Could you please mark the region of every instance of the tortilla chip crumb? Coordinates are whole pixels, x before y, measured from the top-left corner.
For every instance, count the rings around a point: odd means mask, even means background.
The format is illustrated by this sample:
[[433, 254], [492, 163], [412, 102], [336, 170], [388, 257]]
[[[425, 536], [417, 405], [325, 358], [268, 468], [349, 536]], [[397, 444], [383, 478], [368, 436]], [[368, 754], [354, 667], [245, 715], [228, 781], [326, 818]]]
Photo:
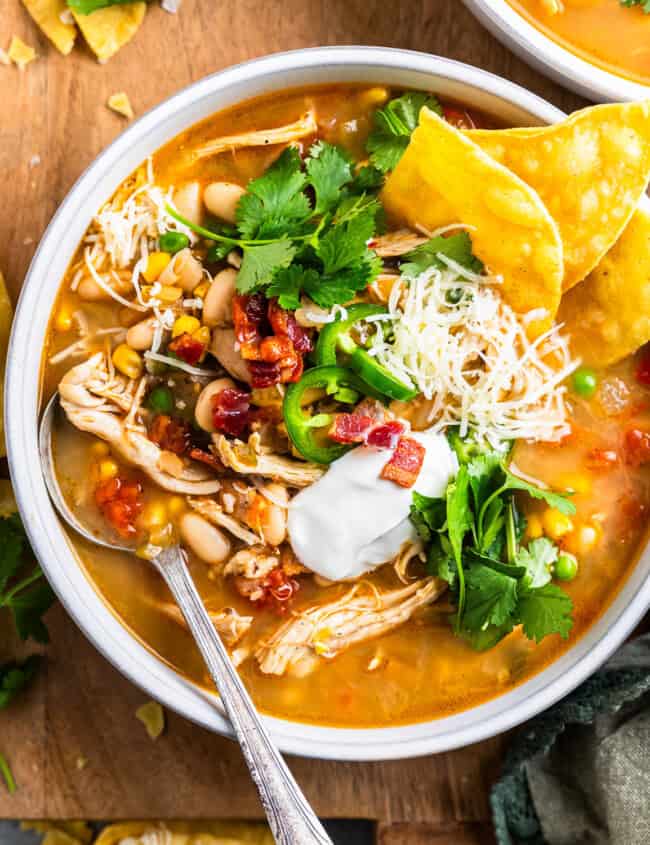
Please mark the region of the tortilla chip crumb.
[[8, 52], [8, 56], [17, 66], [21, 71], [32, 61], [36, 58], [36, 53], [35, 49], [27, 44], [21, 39], [18, 36], [14, 35], [11, 40], [10, 46]]
[[11, 64], [11, 61], [8, 54], [4, 49], [0, 48], [0, 64], [5, 65], [7, 66]]
[[138, 708], [135, 715], [144, 725], [150, 738], [155, 741], [163, 733], [165, 726], [165, 714], [161, 705], [154, 701], [150, 701]]
[[134, 112], [127, 94], [124, 92], [118, 92], [108, 97], [107, 106], [114, 111], [130, 120], [134, 118]]

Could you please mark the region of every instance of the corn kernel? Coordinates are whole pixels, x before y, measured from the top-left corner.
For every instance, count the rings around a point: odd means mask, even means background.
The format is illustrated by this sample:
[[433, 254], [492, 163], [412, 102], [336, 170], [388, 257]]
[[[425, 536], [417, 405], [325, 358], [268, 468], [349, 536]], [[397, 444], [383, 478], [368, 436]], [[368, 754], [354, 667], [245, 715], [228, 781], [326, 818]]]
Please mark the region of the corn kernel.
[[168, 511], [171, 517], [180, 515], [186, 508], [186, 504], [184, 499], [180, 496], [173, 496], [168, 499], [167, 505]]
[[119, 345], [114, 351], [112, 356], [112, 360], [117, 370], [129, 378], [134, 379], [138, 378], [142, 375], [143, 369], [143, 362], [141, 356], [133, 349], [124, 343]]
[[145, 506], [139, 519], [142, 526], [146, 529], [158, 528], [166, 524], [167, 520], [167, 510], [164, 504], [160, 502], [152, 502]]
[[210, 287], [211, 282], [205, 281], [199, 284], [194, 288], [192, 292], [193, 296], [199, 298], [204, 299]]
[[111, 459], [107, 458], [100, 461], [98, 467], [98, 473], [100, 481], [105, 481], [116, 477], [119, 473], [119, 468], [116, 462]]
[[163, 303], [171, 304], [177, 301], [183, 294], [182, 288], [174, 286], [162, 285], [159, 291], [155, 294], [155, 298], [159, 299]]
[[55, 328], [57, 331], [62, 333], [67, 332], [72, 328], [73, 323], [72, 316], [69, 310], [65, 307], [60, 309], [55, 319]]
[[149, 533], [149, 539], [150, 543], [164, 548], [173, 544], [176, 538], [176, 534], [173, 527], [169, 522], [164, 525], [154, 527]]
[[207, 326], [202, 326], [196, 330], [192, 334], [192, 338], [203, 344], [207, 346], [210, 342], [210, 330]]
[[526, 534], [529, 539], [537, 539], [543, 536], [544, 530], [543, 532], [542, 522], [538, 514], [533, 513], [527, 516]]
[[176, 319], [172, 328], [172, 337], [175, 338], [185, 333], [187, 333], [191, 335], [201, 327], [200, 321], [195, 317], [187, 315], [183, 315]]
[[90, 450], [92, 455], [98, 458], [105, 457], [110, 454], [110, 448], [107, 443], [102, 441], [98, 441], [93, 443]]
[[388, 88], [377, 86], [368, 89], [361, 94], [360, 98], [362, 105], [378, 106], [384, 103], [388, 100], [389, 94]]
[[542, 515], [542, 524], [545, 534], [554, 540], [558, 540], [573, 530], [573, 524], [570, 518], [555, 508], [547, 508]]
[[557, 486], [569, 493], [582, 494], [590, 494], [592, 487], [592, 480], [588, 473], [580, 472], [569, 472], [562, 475]]
[[580, 557], [592, 551], [600, 541], [602, 534], [602, 527], [596, 523], [586, 523], [578, 526], [570, 533], [565, 536], [562, 541], [562, 548]]
[[172, 257], [169, 253], [161, 252], [151, 252], [148, 257], [145, 267], [141, 274], [147, 282], [151, 283], [157, 280], [163, 271], [170, 262]]

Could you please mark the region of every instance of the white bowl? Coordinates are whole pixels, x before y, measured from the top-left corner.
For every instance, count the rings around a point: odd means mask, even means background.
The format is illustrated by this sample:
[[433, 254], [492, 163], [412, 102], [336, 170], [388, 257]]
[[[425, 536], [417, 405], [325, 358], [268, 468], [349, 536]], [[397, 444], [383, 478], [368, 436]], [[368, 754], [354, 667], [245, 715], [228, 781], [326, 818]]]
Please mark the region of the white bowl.
[[[223, 734], [230, 734], [229, 725], [207, 693], [180, 676], [139, 643], [108, 608], [78, 564], [48, 497], [40, 470], [37, 437], [40, 362], [49, 316], [65, 270], [93, 214], [140, 162], [175, 135], [210, 114], [255, 95], [292, 86], [321, 83], [366, 81], [406, 88], [424, 88], [487, 110], [516, 126], [554, 122], [564, 115], [551, 105], [511, 83], [473, 67], [429, 55], [397, 50], [352, 47], [305, 50], [266, 57], [203, 79], [156, 107], [127, 129], [81, 176], [54, 216], [36, 252], [22, 291], [12, 332], [7, 368], [5, 421], [11, 473], [21, 514], [36, 554], [61, 601], [88, 638], [124, 674], [155, 699], [197, 723]], [[548, 668], [506, 694], [457, 715], [406, 726], [374, 729], [343, 729], [313, 726], [268, 717], [268, 726], [282, 751], [313, 757], [353, 760], [403, 758], [448, 750], [494, 736], [548, 707], [590, 675], [621, 643], [650, 605], [650, 554], [646, 553], [606, 612], [576, 644]]]
[[493, 35], [525, 61], [536, 69], [579, 94], [597, 102], [610, 101], [641, 100], [650, 97], [650, 87], [607, 71], [581, 58], [553, 40], [535, 27], [504, 0], [462, 0], [479, 20]]

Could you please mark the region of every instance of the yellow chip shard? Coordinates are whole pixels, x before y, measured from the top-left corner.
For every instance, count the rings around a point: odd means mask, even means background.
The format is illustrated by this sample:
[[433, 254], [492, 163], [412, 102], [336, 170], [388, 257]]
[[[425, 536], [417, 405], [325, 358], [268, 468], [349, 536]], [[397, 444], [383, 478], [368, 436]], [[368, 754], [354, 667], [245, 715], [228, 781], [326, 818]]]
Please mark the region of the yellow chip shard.
[[165, 725], [165, 715], [162, 707], [158, 702], [150, 701], [140, 707], [136, 712], [136, 718], [143, 723], [149, 736], [153, 740], [158, 739], [164, 731]]
[[18, 36], [14, 35], [11, 40], [8, 52], [7, 54], [9, 58], [20, 70], [24, 70], [27, 65], [36, 58], [36, 53], [35, 49], [27, 44]]
[[637, 206], [650, 178], [650, 101], [600, 105], [576, 112], [565, 121], [545, 127], [498, 130], [471, 130], [465, 134], [492, 157], [514, 172], [536, 190], [558, 226], [563, 241], [565, 270], [563, 290], [568, 290], [585, 278], [618, 239]]
[[8, 345], [13, 315], [13, 309], [2, 272], [0, 272], [0, 457], [6, 456], [6, 450], [4, 430], [4, 398], [3, 391], [1, 387], [4, 383], [4, 378]]
[[63, 55], [68, 55], [73, 48], [77, 33], [76, 27], [71, 23], [64, 23], [60, 16], [68, 10], [65, 0], [22, 0], [23, 4], [40, 29]]
[[420, 125], [414, 132], [406, 152], [386, 183], [382, 196], [387, 212], [414, 227], [421, 226], [429, 230], [452, 223], [462, 223], [470, 227], [473, 251], [492, 273], [503, 277], [499, 290], [515, 312], [522, 314], [537, 312], [534, 322], [529, 324], [530, 334], [536, 334], [550, 326], [559, 305], [564, 270], [562, 245], [558, 228], [537, 193], [521, 179], [487, 154], [465, 135], [425, 107], [420, 114]]
[[608, 366], [633, 353], [650, 339], [650, 212], [644, 208], [638, 208], [617, 242], [587, 278], [563, 296], [557, 319], [564, 323], [570, 336], [573, 350], [587, 364], [594, 366]]
[[267, 825], [259, 822], [217, 821], [204, 820], [191, 822], [173, 821], [156, 822], [152, 821], [128, 822], [111, 825], [103, 830], [94, 845], [119, 845], [128, 841], [134, 845], [152, 845], [163, 842], [167, 845], [273, 845], [274, 839]]
[[135, 2], [98, 9], [87, 15], [83, 15], [73, 10], [74, 18], [86, 41], [101, 63], [105, 62], [118, 52], [135, 34], [143, 21], [146, 10], [146, 2]]
[[110, 109], [130, 120], [135, 116], [128, 95], [124, 92], [118, 92], [108, 97], [107, 105]]

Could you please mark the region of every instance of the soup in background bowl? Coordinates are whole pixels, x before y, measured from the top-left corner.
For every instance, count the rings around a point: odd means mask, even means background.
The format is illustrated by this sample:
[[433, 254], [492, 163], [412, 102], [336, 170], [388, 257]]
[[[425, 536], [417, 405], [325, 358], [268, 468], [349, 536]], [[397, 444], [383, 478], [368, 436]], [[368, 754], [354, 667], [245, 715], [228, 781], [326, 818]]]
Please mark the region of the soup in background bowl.
[[[597, 627], [618, 629], [644, 538], [647, 497], [646, 440], [649, 426], [643, 331], [631, 341], [598, 344], [598, 319], [590, 336], [578, 337], [583, 295], [596, 307], [602, 294], [599, 270], [609, 259], [624, 267], [629, 246], [648, 222], [634, 207], [647, 182], [646, 162], [633, 162], [620, 178], [625, 198], [591, 244], [589, 211], [582, 230], [567, 209], [544, 205], [549, 185], [517, 173], [517, 145], [527, 134], [500, 130], [516, 120], [487, 97], [444, 80], [400, 76], [381, 65], [342, 71], [336, 83], [279, 89], [206, 115], [114, 182], [115, 192], [95, 205], [50, 311], [43, 365], [42, 398], [59, 388], [63, 410], [54, 445], [59, 480], [72, 507], [101, 534], [132, 541], [136, 557], [72, 542], [83, 572], [68, 559], [55, 582], [78, 618], [75, 590], [119, 640], [104, 648], [132, 678], [138, 666], [157, 667], [156, 696], [198, 719], [198, 697], [177, 673], [201, 687], [206, 676], [178, 612], [146, 558], [176, 540], [188, 550], [193, 576], [258, 706], [273, 717], [282, 747], [331, 756], [373, 757], [426, 752], [480, 736], [487, 716], [518, 720], [509, 701], [527, 701], [532, 690], [567, 660], [583, 651]], [[527, 154], [540, 154], [578, 125], [578, 134], [634, 123], [638, 136], [622, 138], [621, 158], [634, 159], [634, 142], [645, 144], [647, 115], [642, 111], [576, 116], [564, 128], [528, 130]], [[522, 250], [505, 249], [486, 235], [496, 222]], [[503, 208], [515, 196], [526, 217]], [[124, 649], [133, 650], [134, 662], [125, 667]], [[378, 738], [375, 749], [354, 746]], [[10, 362], [20, 339], [21, 313]]]

